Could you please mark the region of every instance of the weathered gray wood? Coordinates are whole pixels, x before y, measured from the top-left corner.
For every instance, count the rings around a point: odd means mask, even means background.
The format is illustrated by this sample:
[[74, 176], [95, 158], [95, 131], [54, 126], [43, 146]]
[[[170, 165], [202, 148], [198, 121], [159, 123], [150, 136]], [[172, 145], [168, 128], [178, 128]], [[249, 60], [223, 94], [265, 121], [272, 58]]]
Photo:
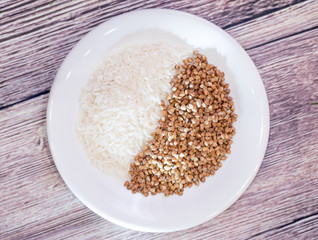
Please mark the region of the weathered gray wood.
[[314, 214], [311, 216], [309, 216], [305, 218], [299, 218], [295, 220], [291, 223], [286, 225], [278, 226], [280, 227], [275, 227], [264, 232], [259, 233], [254, 235], [250, 238], [249, 239], [293, 239], [297, 236], [301, 237], [301, 239], [313, 239], [317, 238], [318, 234], [318, 214]]
[[303, 33], [250, 50], [249, 53], [255, 62], [264, 80], [268, 95], [271, 113], [271, 132], [267, 153], [259, 173], [251, 186], [235, 204], [222, 214], [211, 221], [189, 230], [165, 234], [140, 233], [124, 229], [102, 219], [83, 206], [70, 192], [57, 172], [48, 149], [45, 125], [45, 115], [48, 93], [0, 111], [0, 139], [1, 143], [0, 154], [1, 163], [0, 178], [1, 185], [0, 218], [0, 239], [61, 239], [66, 238], [86, 239], [90, 238], [99, 239], [207, 239], [211, 238], [222, 239], [243, 239], [247, 238], [260, 239], [267, 237], [274, 239], [294, 237], [313, 239], [317, 235], [318, 197], [318, 130], [317, 125], [318, 107], [308, 104], [318, 98], [318, 70], [315, 62], [307, 59], [317, 59], [318, 55], [317, 46], [318, 28], [309, 32]]
[[290, 36], [297, 33], [310, 30], [318, 26], [318, 1], [312, 0], [294, 5], [288, 8], [285, 8], [279, 11], [268, 14], [263, 16], [226, 29], [245, 49], [250, 49], [275, 40]]
[[[292, 5], [293, 1], [182, 1], [145, 1], [65, 1], [56, 0], [51, 7], [47, 1], [0, 1], [0, 200], [0, 239], [248, 239], [318, 239], [318, 106], [308, 104], [312, 102], [318, 102], [318, 54], [317, 1], [307, 1]], [[250, 187], [238, 201], [221, 215], [210, 221], [197, 227], [183, 231], [165, 234], [158, 234], [134, 232], [115, 225], [97, 216], [78, 201], [66, 186], [57, 171], [48, 148], [45, 123], [46, 108], [49, 90], [56, 71], [65, 55], [80, 38], [93, 27], [111, 17], [130, 10], [149, 7], [162, 7], [184, 10], [204, 17], [227, 29], [247, 50], [261, 73], [266, 88], [270, 105], [271, 121], [271, 130], [268, 148], [264, 161], [256, 178]], [[18, 101], [22, 102], [1, 110], [1, 106], [7, 106]]]
[[[137, 9], [154, 8], [165, 8], [181, 10], [201, 16], [223, 27], [227, 28], [273, 11], [285, 10], [288, 6], [302, 1], [292, 0], [270, 1], [257, 1], [253, 0], [245, 1], [209, 1], [205, 0], [195, 1], [139, 1], [78, 1], [58, 0], [51, 4], [52, 1], [0, 1], [0, 49], [1, 53], [0, 64], [0, 108], [4, 107], [39, 94], [48, 92], [58, 68], [68, 52], [83, 35], [99, 24], [118, 14]], [[293, 28], [289, 28], [288, 34], [294, 33]], [[307, 7], [318, 2], [303, 5]], [[275, 32], [275, 37], [279, 37], [279, 33]], [[295, 23], [292, 19], [291, 25]]]

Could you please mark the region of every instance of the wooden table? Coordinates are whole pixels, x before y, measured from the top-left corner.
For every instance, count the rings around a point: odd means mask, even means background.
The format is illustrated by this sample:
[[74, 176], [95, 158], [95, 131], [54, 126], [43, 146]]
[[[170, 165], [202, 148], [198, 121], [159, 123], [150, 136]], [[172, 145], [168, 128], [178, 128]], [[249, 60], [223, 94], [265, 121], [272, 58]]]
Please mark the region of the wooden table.
[[[310, 104], [318, 101], [318, 1], [281, 0], [257, 1], [250, 0], [238, 1], [223, 0], [219, 1], [153, 1], [98, 1], [94, 0], [72, 1], [68, 0], [46, 1], [17, 1], [1, 0], [0, 5], [0, 178], [0, 239], [263, 239], [318, 239], [318, 105]], [[115, 225], [99, 217], [83, 205], [66, 186], [56, 169], [48, 146], [46, 130], [46, 110], [50, 88], [58, 68], [69, 51], [84, 35], [99, 24], [119, 14], [138, 9], [161, 8], [175, 9], [198, 15], [218, 25], [235, 38], [247, 51], [254, 61], [263, 79], [269, 100], [271, 120], [270, 138], [265, 158], [259, 172], [251, 185], [239, 200], [227, 210], [216, 218], [201, 225], [187, 230], [170, 233], [145, 233], [132, 231]]]

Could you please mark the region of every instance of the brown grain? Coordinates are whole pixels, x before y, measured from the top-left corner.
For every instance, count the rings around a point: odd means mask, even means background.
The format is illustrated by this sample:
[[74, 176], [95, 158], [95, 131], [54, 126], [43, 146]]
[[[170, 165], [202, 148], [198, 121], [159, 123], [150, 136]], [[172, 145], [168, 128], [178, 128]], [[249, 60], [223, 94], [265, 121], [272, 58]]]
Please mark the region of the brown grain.
[[231, 140], [236, 131], [233, 125], [238, 115], [234, 114], [234, 104], [230, 95], [229, 85], [225, 83], [224, 74], [213, 65], [209, 64], [206, 57], [194, 51], [193, 56], [183, 60], [182, 70], [176, 65], [177, 74], [171, 82], [172, 95], [166, 97], [168, 105], [162, 100], [161, 105], [163, 117], [159, 120], [159, 124], [153, 138], [135, 158], [135, 162], [131, 164], [130, 170], [131, 182], [126, 181], [124, 185], [134, 193], [139, 192], [146, 196], [150, 194], [163, 193], [167, 196], [174, 194], [182, 195], [184, 188], [194, 185], [198, 186], [200, 181], [205, 183], [205, 177], [212, 175], [222, 166], [221, 161], [225, 160], [230, 151]]

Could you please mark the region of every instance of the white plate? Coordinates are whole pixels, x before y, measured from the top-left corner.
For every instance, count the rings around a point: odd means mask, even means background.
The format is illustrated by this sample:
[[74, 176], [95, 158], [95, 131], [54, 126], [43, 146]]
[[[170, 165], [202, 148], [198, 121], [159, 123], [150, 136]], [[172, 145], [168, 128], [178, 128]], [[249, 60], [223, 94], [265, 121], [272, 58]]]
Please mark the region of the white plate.
[[[260, 76], [254, 64], [248, 55], [238, 43], [225, 32], [213, 24], [199, 17], [177, 11], [167, 10], [144, 10], [132, 12], [115, 17], [99, 26], [84, 37], [72, 50], [65, 59], [56, 76], [51, 90], [48, 107], [47, 118], [48, 137], [51, 151], [56, 165], [63, 179], [74, 194], [89, 208], [104, 218], [119, 225], [132, 229], [141, 231], [162, 232], [174, 231], [189, 228], [208, 221], [228, 208], [243, 194], [254, 178], [260, 166], [264, 156], [267, 144], [269, 132], [269, 109], [265, 90]], [[123, 187], [123, 183], [102, 173], [90, 164], [83, 151], [75, 135], [74, 129], [78, 105], [79, 93], [89, 77], [98, 66], [109, 49], [115, 44], [121, 44], [129, 34], [134, 34], [134, 39], [145, 43], [167, 38], [177, 41], [181, 40], [191, 45], [207, 56], [209, 61], [225, 72], [226, 81], [230, 84], [231, 95], [234, 99], [238, 120], [235, 125], [237, 132], [233, 139], [232, 152], [216, 175], [208, 178], [206, 182], [198, 187], [187, 188], [182, 197], [178, 196], [165, 197], [161, 195], [146, 197], [139, 194], [134, 195]]]

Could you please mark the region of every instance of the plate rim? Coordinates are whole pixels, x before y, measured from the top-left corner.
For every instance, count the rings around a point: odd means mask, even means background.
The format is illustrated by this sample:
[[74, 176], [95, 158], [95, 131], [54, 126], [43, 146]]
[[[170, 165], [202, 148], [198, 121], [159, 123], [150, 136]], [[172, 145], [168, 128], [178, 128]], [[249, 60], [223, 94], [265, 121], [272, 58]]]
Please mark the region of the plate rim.
[[[270, 129], [270, 118], [269, 105], [265, 87], [263, 81], [255, 64], [249, 55], [242, 46], [238, 43], [236, 39], [231, 36], [224, 30], [213, 23], [201, 17], [183, 11], [168, 9], [144, 9], [140, 10], [135, 10], [112, 17], [101, 23], [85, 34], [72, 48], [68, 53], [61, 64], [55, 76], [50, 90], [46, 115], [46, 122], [48, 141], [51, 154], [57, 169], [60, 175], [67, 186], [74, 195], [87, 207], [98, 215], [109, 221], [110, 221], [120, 226], [137, 231], [148, 232], [170, 232], [183, 230], [197, 226], [214, 218], [233, 205], [243, 194], [251, 184], [255, 178], [261, 166], [264, 159], [268, 144]], [[194, 224], [189, 224], [192, 226], [185, 226], [182, 228], [178, 228], [160, 229], [148, 226], [147, 227], [133, 224], [106, 214], [100, 211], [76, 191], [72, 190], [72, 185], [66, 176], [61, 171], [62, 167], [59, 162], [56, 161], [56, 157], [53, 145], [53, 141], [51, 135], [51, 117], [54, 94], [59, 76], [62, 68], [68, 62], [70, 57], [79, 47], [80, 43], [85, 41], [88, 35], [93, 35], [99, 28], [103, 28], [103, 25], [111, 20], [115, 19], [124, 15], [126, 16], [131, 15], [138, 14], [139, 12], [160, 13], [162, 12], [167, 13], [169, 12], [174, 14], [186, 16], [202, 22], [216, 28], [228, 37], [232, 39], [235, 43], [247, 56], [250, 62], [252, 63], [258, 74], [261, 86], [261, 90], [263, 95], [263, 115], [262, 119], [264, 120], [263, 127], [262, 148], [260, 154], [260, 160], [254, 170], [246, 181], [244, 186], [240, 190], [230, 201], [230, 203], [222, 208], [217, 212], [213, 213], [202, 219], [201, 219]]]

